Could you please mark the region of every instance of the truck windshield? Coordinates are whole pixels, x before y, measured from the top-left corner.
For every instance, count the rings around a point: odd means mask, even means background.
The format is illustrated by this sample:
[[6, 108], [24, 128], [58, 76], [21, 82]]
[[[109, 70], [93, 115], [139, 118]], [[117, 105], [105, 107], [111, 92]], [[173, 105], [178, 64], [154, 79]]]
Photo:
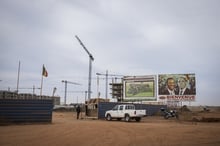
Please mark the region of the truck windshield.
[[117, 104], [115, 107], [114, 106], [112, 110], [118, 110], [118, 106]]

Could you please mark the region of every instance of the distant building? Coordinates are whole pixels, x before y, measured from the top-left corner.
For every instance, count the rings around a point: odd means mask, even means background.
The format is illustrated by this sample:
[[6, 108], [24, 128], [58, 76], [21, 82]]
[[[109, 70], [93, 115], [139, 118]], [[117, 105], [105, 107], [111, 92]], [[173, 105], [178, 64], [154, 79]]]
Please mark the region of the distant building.
[[9, 99], [14, 98], [15, 100], [18, 96], [17, 92], [6, 91], [2, 90], [4, 91], [0, 91], [0, 99]]
[[20, 93], [18, 94], [17, 92], [5, 91], [0, 91], [0, 99], [18, 99], [22, 100], [29, 99], [34, 99], [38, 100], [45, 99], [51, 99], [53, 100], [53, 104], [56, 105], [60, 105], [60, 97], [58, 96], [44, 96], [46, 95], [40, 96], [35, 94], [25, 93]]
[[121, 83], [110, 83], [112, 91], [111, 95], [112, 93], [112, 98], [115, 99], [117, 99], [118, 103], [119, 102], [123, 101], [123, 84]]

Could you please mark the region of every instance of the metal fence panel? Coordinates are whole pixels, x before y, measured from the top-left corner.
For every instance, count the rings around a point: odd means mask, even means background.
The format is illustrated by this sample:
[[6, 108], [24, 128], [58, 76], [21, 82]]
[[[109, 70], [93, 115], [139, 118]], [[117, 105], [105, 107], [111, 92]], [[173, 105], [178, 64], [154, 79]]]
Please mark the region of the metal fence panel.
[[[134, 104], [136, 109], [145, 109], [146, 111], [146, 115], [151, 116], [157, 114], [159, 112], [160, 112], [161, 107], [162, 108], [166, 109], [168, 107], [165, 105], [157, 105], [141, 104]], [[108, 102], [101, 102], [99, 103], [98, 114], [98, 118], [100, 119], [104, 119], [105, 117], [105, 113], [107, 110], [111, 110], [115, 105], [122, 104], [129, 104], [127, 103]]]
[[0, 123], [24, 123], [43, 122], [52, 122], [53, 100], [40, 100], [28, 99], [24, 100], [18, 99], [0, 99]]

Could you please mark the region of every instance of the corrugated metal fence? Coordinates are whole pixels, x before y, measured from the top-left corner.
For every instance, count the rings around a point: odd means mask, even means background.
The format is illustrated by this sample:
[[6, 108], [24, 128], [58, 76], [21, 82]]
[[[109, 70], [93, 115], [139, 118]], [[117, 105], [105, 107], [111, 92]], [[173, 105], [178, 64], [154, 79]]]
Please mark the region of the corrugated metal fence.
[[0, 99], [0, 123], [28, 123], [45, 122], [49, 123], [52, 122], [53, 101], [51, 100], [40, 100], [28, 99], [24, 100], [18, 99]]
[[[156, 105], [140, 104], [134, 104], [136, 109], [145, 109], [146, 111], [146, 115], [151, 116], [157, 114], [159, 112], [160, 112], [161, 107], [162, 108], [167, 109], [167, 106], [165, 105]], [[101, 119], [105, 118], [105, 113], [107, 110], [111, 110], [115, 105], [122, 104], [127, 104], [129, 103], [125, 103], [109, 102], [101, 102], [99, 103], [98, 114], [98, 118]]]

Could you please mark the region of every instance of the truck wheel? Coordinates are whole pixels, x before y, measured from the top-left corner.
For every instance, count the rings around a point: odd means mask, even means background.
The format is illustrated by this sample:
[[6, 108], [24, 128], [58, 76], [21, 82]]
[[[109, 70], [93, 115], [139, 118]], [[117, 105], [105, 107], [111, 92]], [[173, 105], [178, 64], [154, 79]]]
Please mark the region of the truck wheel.
[[141, 117], [137, 117], [134, 119], [138, 122], [142, 121], [141, 120]]
[[112, 119], [110, 114], [108, 114], [106, 118], [108, 121], [112, 121], [110, 120]]
[[125, 121], [128, 122], [130, 121], [130, 117], [127, 113], [125, 116]]

